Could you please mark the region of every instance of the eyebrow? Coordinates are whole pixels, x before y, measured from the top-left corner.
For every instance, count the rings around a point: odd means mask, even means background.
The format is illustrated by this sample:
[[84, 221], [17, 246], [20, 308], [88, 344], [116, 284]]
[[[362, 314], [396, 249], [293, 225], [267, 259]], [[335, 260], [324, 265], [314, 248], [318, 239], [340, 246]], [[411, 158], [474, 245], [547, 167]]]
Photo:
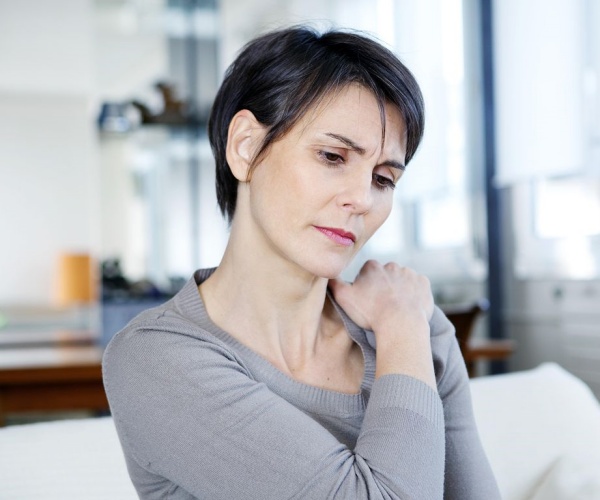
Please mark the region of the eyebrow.
[[363, 155], [366, 153], [366, 149], [360, 146], [349, 138], [333, 133], [326, 133], [326, 135], [339, 141], [343, 143], [356, 152], [361, 155]]
[[[326, 133], [324, 134], [343, 143], [346, 145], [352, 150], [356, 152], [360, 155], [364, 155], [366, 153], [366, 149], [360, 146], [356, 143], [350, 139], [344, 136], [333, 133]], [[406, 167], [403, 163], [393, 160], [386, 160], [376, 166], [387, 166], [398, 169], [405, 172]]]
[[392, 160], [386, 160], [376, 166], [387, 166], [398, 169], [402, 171], [406, 171], [406, 166], [402, 163]]

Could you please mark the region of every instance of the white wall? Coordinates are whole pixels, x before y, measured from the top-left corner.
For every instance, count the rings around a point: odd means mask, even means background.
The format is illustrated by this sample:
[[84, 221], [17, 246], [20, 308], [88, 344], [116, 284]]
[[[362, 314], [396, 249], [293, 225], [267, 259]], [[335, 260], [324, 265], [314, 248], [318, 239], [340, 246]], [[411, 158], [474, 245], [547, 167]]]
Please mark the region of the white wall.
[[[143, 86], [148, 86], [166, 71], [166, 46], [160, 30], [143, 33], [108, 4], [102, 9], [92, 0], [24, 0], [17, 2], [0, 1], [0, 238], [0, 304], [50, 305], [54, 302], [57, 260], [61, 252], [88, 252], [98, 259], [103, 256], [102, 220], [105, 227], [113, 227], [124, 218], [113, 210], [106, 210], [119, 193], [117, 188], [101, 189], [108, 172], [102, 172], [101, 147], [95, 124], [99, 103], [104, 100], [129, 98]], [[106, 238], [108, 247], [113, 241], [109, 233]]]
[[87, 94], [92, 88], [92, 74], [93, 62], [91, 58], [92, 40], [91, 20], [92, 0], [22, 0], [18, 2], [11, 2], [3, 0], [0, 4], [0, 81], [0, 91], [12, 90], [17, 92]]
[[233, 60], [242, 46], [259, 33], [278, 28], [303, 23], [307, 23], [318, 28], [339, 27], [358, 29], [372, 32], [376, 32], [382, 17], [380, 5], [384, 6], [391, 2], [383, 0], [289, 0], [284, 2], [277, 0], [220, 0], [221, 26], [221, 59], [224, 70]]
[[91, 52], [91, 2], [80, 0], [56, 0], [44, 1], [26, 0], [19, 2], [1, 2], [0, 8], [0, 139], [0, 232], [2, 240], [0, 247], [0, 304], [48, 304], [53, 303], [56, 262], [60, 252], [78, 251], [91, 252], [97, 243], [98, 199], [94, 187], [97, 177], [94, 156], [93, 117], [89, 106], [93, 79]]
[[0, 303], [49, 303], [53, 301], [56, 263], [60, 252], [91, 252], [97, 239], [97, 194], [94, 186], [96, 174], [93, 156], [93, 139], [87, 102], [84, 97], [56, 96], [52, 97], [34, 94], [14, 94], [0, 93], [0, 214], [0, 233], [2, 237], [0, 248]]

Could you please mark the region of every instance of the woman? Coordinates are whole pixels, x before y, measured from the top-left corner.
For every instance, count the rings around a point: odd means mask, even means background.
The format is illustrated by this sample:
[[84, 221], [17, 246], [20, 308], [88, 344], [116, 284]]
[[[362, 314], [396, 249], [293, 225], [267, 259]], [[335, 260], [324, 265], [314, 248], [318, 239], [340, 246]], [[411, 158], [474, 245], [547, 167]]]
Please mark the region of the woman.
[[428, 279], [395, 264], [366, 263], [351, 285], [336, 278], [389, 215], [394, 188], [422, 138], [424, 120], [422, 98], [414, 78], [392, 53], [359, 34], [333, 31], [320, 35], [304, 27], [266, 34], [247, 45], [229, 69], [214, 103], [208, 130], [216, 161], [218, 202], [232, 224], [228, 245], [219, 267], [197, 271], [181, 292], [164, 306], [143, 313], [113, 339], [104, 357], [105, 385], [130, 474], [141, 499], [306, 499], [419, 498], [493, 499], [500, 497], [473, 421], [467, 376], [451, 324], [433, 304]]

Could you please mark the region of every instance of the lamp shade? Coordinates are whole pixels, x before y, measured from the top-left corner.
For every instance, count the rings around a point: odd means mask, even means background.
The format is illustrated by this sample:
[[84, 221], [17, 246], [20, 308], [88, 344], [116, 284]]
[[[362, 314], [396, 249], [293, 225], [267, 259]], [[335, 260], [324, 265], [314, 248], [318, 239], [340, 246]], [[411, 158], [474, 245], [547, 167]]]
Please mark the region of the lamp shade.
[[92, 302], [96, 298], [94, 282], [93, 260], [89, 254], [81, 253], [64, 253], [59, 256], [58, 271], [58, 283], [57, 298], [60, 305], [66, 306]]

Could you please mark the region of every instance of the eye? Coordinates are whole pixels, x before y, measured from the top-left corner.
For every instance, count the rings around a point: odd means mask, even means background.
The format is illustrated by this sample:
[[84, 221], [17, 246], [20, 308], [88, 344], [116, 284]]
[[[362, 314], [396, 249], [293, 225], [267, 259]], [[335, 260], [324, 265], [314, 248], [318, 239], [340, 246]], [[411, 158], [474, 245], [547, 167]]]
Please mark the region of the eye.
[[318, 153], [323, 162], [329, 166], [336, 166], [340, 164], [344, 163], [344, 157], [338, 154], [328, 151], [320, 150]]
[[389, 189], [395, 189], [396, 185], [393, 180], [383, 175], [378, 174], [373, 172], [372, 178], [374, 187], [382, 191]]

